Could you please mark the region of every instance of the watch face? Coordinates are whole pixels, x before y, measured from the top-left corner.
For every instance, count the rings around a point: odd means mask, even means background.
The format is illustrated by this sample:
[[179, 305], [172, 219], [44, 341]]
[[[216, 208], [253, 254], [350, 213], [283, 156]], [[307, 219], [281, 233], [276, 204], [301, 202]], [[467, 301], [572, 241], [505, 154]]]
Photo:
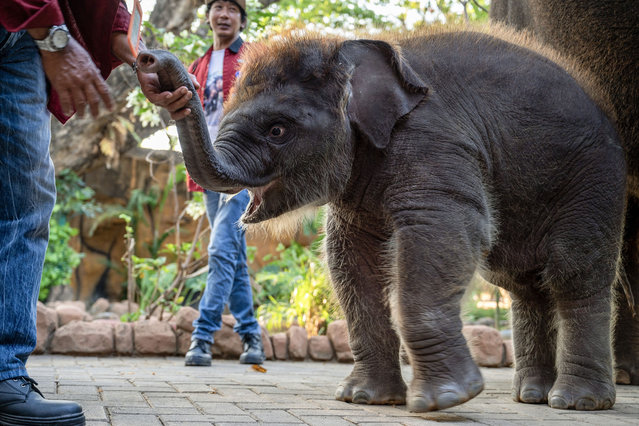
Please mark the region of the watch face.
[[57, 49], [62, 49], [67, 46], [69, 38], [68, 33], [62, 29], [56, 29], [53, 33], [51, 39], [53, 46]]

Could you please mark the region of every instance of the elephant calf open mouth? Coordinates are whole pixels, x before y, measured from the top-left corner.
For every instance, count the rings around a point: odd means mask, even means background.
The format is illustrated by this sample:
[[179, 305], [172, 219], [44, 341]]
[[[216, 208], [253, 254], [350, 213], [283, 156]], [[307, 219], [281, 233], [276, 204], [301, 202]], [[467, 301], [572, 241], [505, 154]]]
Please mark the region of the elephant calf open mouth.
[[265, 185], [260, 187], [252, 188], [248, 188], [250, 196], [250, 201], [246, 209], [243, 221], [247, 223], [252, 223], [260, 220], [256, 218], [260, 215], [260, 209], [265, 203], [265, 201], [270, 191], [280, 180], [276, 179]]

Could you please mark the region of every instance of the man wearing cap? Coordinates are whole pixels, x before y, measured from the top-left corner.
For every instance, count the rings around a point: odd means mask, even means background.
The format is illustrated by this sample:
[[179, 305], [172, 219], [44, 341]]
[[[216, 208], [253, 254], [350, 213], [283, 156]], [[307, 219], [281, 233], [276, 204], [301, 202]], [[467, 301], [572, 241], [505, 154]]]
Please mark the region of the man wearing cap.
[[[254, 315], [252, 294], [247, 267], [245, 234], [238, 222], [250, 199], [246, 189], [233, 197], [202, 189], [189, 178], [187, 182], [189, 191], [203, 191], [211, 233], [208, 249], [209, 259], [209, 269], [206, 286], [199, 304], [200, 317], [192, 323], [195, 327], [190, 348], [185, 357], [185, 366], [210, 366], [213, 334], [222, 327], [222, 314], [226, 304], [236, 320], [234, 330], [242, 337], [243, 347], [239, 362], [247, 364], [262, 364], [265, 358], [261, 338], [261, 330]], [[211, 138], [215, 139], [222, 110], [223, 100], [227, 98], [238, 71], [239, 65], [238, 61], [243, 45], [240, 33], [246, 26], [247, 21], [245, 0], [212, 0], [207, 3], [207, 20], [214, 33], [213, 44], [204, 55], [196, 60], [189, 68], [189, 72], [194, 74], [200, 85], [199, 92]]]

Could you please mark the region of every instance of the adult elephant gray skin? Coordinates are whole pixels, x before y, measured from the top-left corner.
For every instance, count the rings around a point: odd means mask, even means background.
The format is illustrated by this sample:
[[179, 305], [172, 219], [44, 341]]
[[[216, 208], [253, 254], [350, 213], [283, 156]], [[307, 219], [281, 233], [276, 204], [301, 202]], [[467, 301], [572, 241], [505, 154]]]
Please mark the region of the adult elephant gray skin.
[[491, 6], [491, 19], [502, 21], [521, 29], [531, 29], [540, 40], [565, 54], [572, 56], [586, 69], [591, 72], [597, 84], [604, 89], [612, 104], [614, 121], [627, 154], [629, 177], [629, 195], [625, 229], [623, 253], [623, 269], [627, 277], [626, 288], [617, 284], [614, 290], [617, 308], [613, 342], [617, 383], [639, 385], [639, 46], [639, 8], [636, 0], [493, 0]]
[[[460, 299], [476, 270], [512, 293], [518, 367], [513, 387], [519, 401], [548, 403], [553, 407], [586, 410], [610, 408], [615, 400], [609, 330], [611, 286], [618, 267], [625, 200], [626, 172], [623, 152], [610, 121], [574, 78], [552, 60], [519, 45], [515, 33], [503, 33], [505, 40], [480, 32], [429, 29], [391, 41], [356, 40], [293, 34], [250, 45], [214, 144], [209, 144], [205, 127], [179, 137], [188, 171], [204, 188], [231, 193], [247, 186], [252, 196], [242, 221], [247, 224], [266, 221], [305, 207], [329, 204], [325, 241], [330, 275], [348, 323], [351, 346], [355, 360], [352, 373], [338, 386], [335, 398], [360, 404], [407, 404], [410, 410], [421, 412], [451, 407], [473, 398], [483, 389], [483, 380], [461, 333]], [[401, 376], [399, 352], [401, 338], [414, 371], [408, 390]]]

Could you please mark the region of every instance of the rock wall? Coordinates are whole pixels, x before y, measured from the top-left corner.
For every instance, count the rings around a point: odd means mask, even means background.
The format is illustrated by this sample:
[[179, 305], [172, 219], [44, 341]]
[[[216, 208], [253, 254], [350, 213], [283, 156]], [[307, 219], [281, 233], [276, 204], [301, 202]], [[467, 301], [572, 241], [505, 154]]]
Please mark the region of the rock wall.
[[[56, 302], [46, 305], [38, 302], [37, 319], [37, 344], [34, 354], [48, 353], [72, 355], [169, 356], [184, 356], [188, 350], [193, 330], [193, 322], [199, 315], [198, 311], [189, 307], [182, 307], [175, 316], [168, 314], [130, 323], [120, 322], [119, 317], [127, 311], [127, 302], [110, 303], [105, 299], [99, 299], [89, 310], [85, 310], [83, 302]], [[329, 324], [326, 336], [308, 336], [306, 330], [299, 326], [292, 326], [285, 332], [275, 333], [272, 337], [262, 326], [262, 337], [266, 358], [270, 360], [316, 361], [323, 362], [353, 362], [353, 355], [349, 346], [346, 320], [338, 320]], [[490, 326], [464, 326], [463, 333], [467, 340], [474, 360], [481, 366], [492, 367], [510, 366], [513, 362], [512, 342], [502, 340], [500, 333]], [[242, 352], [242, 343], [239, 336], [232, 330], [236, 320], [230, 315], [223, 315], [223, 328], [214, 334], [213, 357], [237, 359]]]

